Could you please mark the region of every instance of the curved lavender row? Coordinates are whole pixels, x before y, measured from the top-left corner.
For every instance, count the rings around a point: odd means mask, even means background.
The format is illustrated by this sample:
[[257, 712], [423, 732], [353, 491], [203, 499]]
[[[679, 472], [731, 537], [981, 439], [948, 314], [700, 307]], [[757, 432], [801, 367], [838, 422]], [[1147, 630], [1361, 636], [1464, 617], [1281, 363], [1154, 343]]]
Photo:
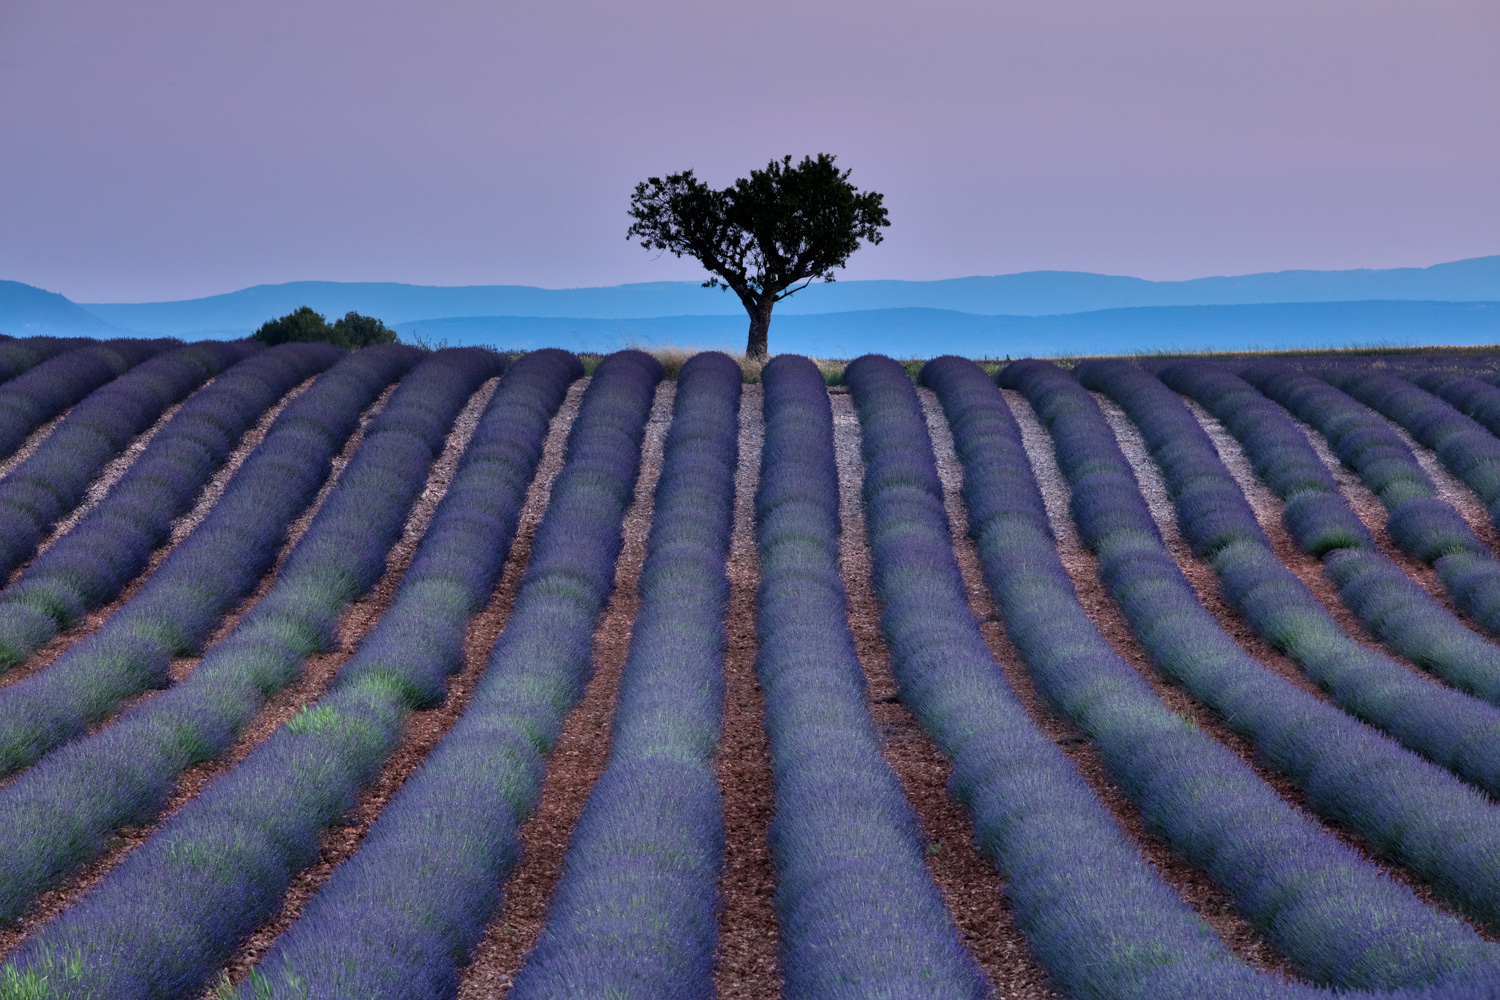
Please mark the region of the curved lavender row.
[[[186, 681], [93, 736], [64, 745], [0, 791], [0, 834], [10, 848], [0, 854], [0, 919], [17, 915], [40, 890], [104, 849], [112, 833], [126, 823], [146, 821], [160, 810], [177, 775], [190, 764], [217, 756], [233, 739], [239, 727], [284, 680], [268, 675], [218, 678], [206, 660]], [[223, 525], [210, 531], [201, 551], [180, 564], [198, 566], [177, 587], [163, 585], [156, 609], [173, 608], [192, 583], [243, 565], [250, 586], [273, 557], [290, 519], [309, 501], [328, 474], [331, 457], [355, 426], [362, 410], [412, 363], [414, 351], [373, 347], [343, 360], [286, 409], [220, 500]], [[79, 660], [76, 667], [86, 683], [89, 660]], [[96, 665], [103, 672], [110, 660]]]
[[[1287, 982], [1254, 972], [1238, 961], [1128, 843], [1055, 747], [1035, 730], [1001, 680], [979, 669], [977, 653], [960, 659], [951, 648], [929, 649], [914, 628], [914, 655], [923, 670], [911, 683], [903, 678], [903, 695], [955, 760], [953, 788], [974, 810], [980, 841], [1006, 876], [1013, 911], [1043, 963], [1069, 996], [1094, 998], [1327, 998], [1327, 989]], [[1122, 687], [1100, 686], [1092, 668], [1115, 657], [1083, 612], [1058, 556], [1055, 541], [1014, 420], [996, 388], [972, 362], [950, 357], [928, 363], [920, 378], [938, 391], [965, 469], [963, 491], [986, 579], [999, 601], [1011, 638], [1043, 681], [1079, 704], [1112, 701]], [[1443, 970], [1442, 985], [1397, 990], [1397, 996], [1460, 998], [1492, 996], [1493, 967], [1481, 965], [1468, 971]], [[1383, 916], [1370, 926], [1369, 955], [1348, 956], [1376, 968], [1381, 962]], [[1172, 768], [1162, 748], [1147, 747], [1139, 765]], [[927, 527], [933, 549], [944, 542], [938, 525]], [[1341, 997], [1394, 995], [1339, 989]], [[950, 676], [956, 664], [965, 664], [963, 680]], [[927, 617], [913, 607], [912, 619], [920, 625]], [[1350, 979], [1350, 969], [1336, 969], [1337, 979]], [[1181, 728], [1167, 720], [1163, 733]], [[1319, 927], [1304, 929], [1316, 940]], [[948, 602], [964, 600], [961, 589]]]
[[[1116, 532], [1136, 532], [1092, 541], [1104, 557], [1100, 567], [1156, 663], [1251, 740], [1265, 759], [1306, 791], [1308, 806], [1363, 834], [1376, 849], [1403, 862], [1434, 883], [1441, 895], [1493, 926], [1500, 922], [1500, 889], [1489, 874], [1500, 859], [1500, 812], [1487, 797], [1274, 674], [1249, 657], [1202, 608], [1170, 556], [1156, 543], [1142, 542], [1149, 517], [1138, 492], [1103, 498]], [[1219, 490], [1197, 491], [1193, 483], [1232, 481], [1207, 436], [1173, 392], [1135, 367], [1122, 362], [1091, 362], [1079, 373], [1084, 384], [1101, 386], [1121, 401], [1146, 436], [1181, 511], [1192, 501], [1216, 504], [1225, 531], [1206, 537], [1193, 516], [1179, 519], [1185, 534], [1213, 560], [1228, 596], [1264, 636], [1309, 663], [1308, 673], [1330, 690], [1339, 706], [1388, 727], [1411, 748], [1454, 757], [1472, 753], [1482, 764], [1496, 725], [1493, 708], [1413, 676], [1408, 670], [1351, 642], [1263, 541], [1249, 506]], [[1065, 376], [1042, 373], [1069, 402], [1053, 402], [1053, 410], [1072, 405], [1075, 434], [1093, 434], [1092, 467], [1115, 463], [1113, 437], [1087, 397]], [[1454, 769], [1478, 770], [1461, 760]], [[1232, 531], [1228, 511], [1241, 521]], [[1129, 468], [1116, 465], [1117, 480]]]
[[[1129, 842], [1063, 753], [1037, 729], [1004, 680], [974, 623], [956, 566], [949, 566], [952, 542], [929, 477], [919, 474], [913, 482], [927, 482], [926, 516], [906, 518], [912, 545], [925, 554], [930, 576], [948, 576], [939, 586], [901, 594], [898, 612], [894, 587], [881, 587], [892, 626], [898, 622], [911, 633], [892, 646], [901, 697], [954, 765], [949, 789], [974, 815], [977, 841], [1007, 879], [1006, 892], [1019, 926], [1064, 994], [1088, 999], [1319, 996], [1322, 991], [1289, 987], [1244, 966]], [[1028, 662], [1112, 656], [1082, 609], [1063, 566], [1014, 420], [994, 384], [972, 361], [946, 356], [924, 365], [919, 379], [937, 392], [953, 432], [956, 450], [964, 466], [963, 494], [985, 577], [1005, 618], [1008, 632]]]
[[[1285, 501], [1283, 522], [1301, 549], [1324, 560], [1325, 570], [1339, 587], [1341, 599], [1372, 633], [1403, 655], [1461, 690], [1500, 706], [1500, 650], [1460, 622], [1392, 562], [1381, 555], [1303, 433], [1284, 410], [1240, 378], [1204, 363], [1177, 363], [1158, 373], [1165, 384], [1203, 404], [1241, 443], [1257, 475]], [[1201, 458], [1188, 460], [1194, 477], [1204, 477], [1203, 468], [1223, 468], [1212, 445], [1185, 423], [1167, 401], [1148, 403], [1143, 399], [1168, 400], [1150, 387], [1130, 390], [1135, 407], [1148, 406], [1154, 420], [1170, 421], [1174, 427], [1152, 433], [1157, 441], [1174, 440], [1171, 449], [1191, 451]], [[1350, 656], [1361, 662], [1366, 655], [1336, 637], [1342, 630], [1316, 611], [1316, 601], [1296, 584], [1284, 584], [1296, 593], [1309, 639], [1298, 644], [1299, 650], [1325, 649], [1330, 641], [1338, 648], [1314, 657], [1328, 669], [1340, 670]], [[1211, 556], [1210, 549], [1193, 540], [1195, 553]], [[1231, 478], [1226, 470], [1213, 476]]]
[[89, 611], [114, 598], [145, 566], [153, 550], [170, 538], [173, 520], [188, 510], [215, 471], [223, 464], [245, 431], [269, 408], [299, 383], [334, 364], [344, 353], [330, 344], [288, 344], [249, 356], [194, 396], [153, 438], [121, 479], [86, 517], [29, 565], [14, 585], [0, 595], [0, 671], [21, 663], [47, 641]]
[[137, 435], [151, 427], [168, 407], [178, 402], [221, 371], [259, 349], [260, 345], [242, 341], [229, 343], [204, 342], [166, 352], [140, 364], [91, 394], [75, 407], [35, 451], [0, 482], [0, 576], [6, 575], [34, 554], [42, 536], [83, 499], [88, 486], [108, 462], [121, 453]]
[[865, 679], [853, 643], [839, 561], [839, 495], [830, 404], [821, 372], [806, 358], [782, 354], [763, 369], [765, 438], [756, 513], [761, 575], [757, 599], [760, 648], [756, 667], [764, 691], [776, 806], [769, 837], [778, 878], [776, 899], [785, 996], [789, 999], [883, 997], [982, 998], [993, 994], [963, 944], [924, 863], [922, 826], [882, 753], [866, 704]]
[[[277, 907], [293, 874], [315, 855], [321, 830], [347, 809], [373, 763], [372, 751], [399, 731], [401, 693], [394, 677], [372, 672], [363, 684], [341, 685], [291, 720], [169, 820], [76, 905], [40, 931], [6, 967], [3, 978], [15, 983], [44, 981], [55, 997], [177, 997], [195, 992], [238, 942]], [[251, 718], [263, 695], [292, 679], [309, 654], [326, 648], [343, 607], [377, 580], [453, 420], [479, 384], [501, 365], [498, 356], [472, 348], [439, 352], [418, 365], [367, 430], [363, 444], [289, 558], [274, 588], [227, 640], [215, 647], [189, 679], [117, 726], [142, 718], [145, 739], [130, 748], [137, 760], [157, 763], [156, 780], [187, 747], [228, 746], [235, 728]]]
[[121, 700], [148, 688], [167, 686], [170, 657], [195, 650], [272, 565], [293, 519], [314, 497], [331, 471], [331, 460], [356, 426], [361, 412], [420, 355], [411, 348], [385, 346], [367, 349], [339, 363], [285, 410], [233, 478], [201, 524], [175, 547], [138, 593], [95, 632], [73, 645], [51, 665], [0, 691], [0, 775], [28, 765], [114, 710]]
[[1500, 516], [1500, 439], [1444, 400], [1404, 379], [1374, 370], [1331, 370], [1323, 375], [1325, 380], [1403, 427], [1414, 439], [1434, 452], [1446, 468], [1479, 496], [1493, 522]]
[[723, 815], [713, 762], [723, 714], [725, 627], [729, 590], [727, 565], [733, 521], [742, 371], [728, 355], [702, 352], [680, 370], [640, 587], [641, 602], [620, 687], [610, 759], [572, 832], [563, 875], [553, 895], [542, 935], [516, 978], [510, 998], [638, 996], [706, 1000], [714, 995], [713, 968], [717, 937], [718, 882], [724, 847]]
[[1404, 377], [1429, 392], [1443, 399], [1460, 412], [1478, 423], [1493, 434], [1500, 435], [1500, 388], [1473, 376], [1451, 371], [1429, 371], [1418, 373], [1404, 373]]
[[[1090, 654], [1071, 663], [1054, 652], [1038, 656], [1032, 667], [1051, 702], [1091, 738], [1122, 790], [1137, 804], [1148, 824], [1233, 896], [1238, 909], [1311, 979], [1340, 987], [1401, 987], [1441, 981], [1450, 970], [1490, 958], [1485, 944], [1466, 924], [1434, 911], [1284, 800], [1235, 754], [1165, 707], [1141, 676], [1095, 637]], [[1018, 362], [1001, 371], [1001, 381], [1024, 392], [1052, 433], [1060, 467], [1073, 487], [1072, 511], [1085, 542], [1099, 555], [1101, 576], [1154, 661], [1171, 675], [1197, 681], [1224, 706], [1224, 692], [1202, 680], [1231, 674], [1240, 680], [1230, 691], [1240, 695], [1259, 680], [1295, 718], [1358, 725], [1320, 702], [1265, 672], [1238, 647], [1200, 603], [1163, 545], [1128, 465], [1094, 400], [1069, 376], [1048, 363]], [[1251, 714], [1247, 724], [1276, 750], [1287, 740], [1286, 719], [1261, 699], [1232, 705]], [[1381, 948], [1370, 950], [1370, 927], [1382, 926]]]
[[0, 383], [7, 382], [57, 355], [85, 347], [97, 345], [98, 341], [88, 338], [63, 338], [47, 336], [36, 336], [21, 338], [7, 337], [0, 341]]
[[[1274, 554], [1209, 438], [1176, 395], [1158, 380], [1125, 362], [1091, 362], [1079, 367], [1083, 383], [1109, 391], [1138, 425], [1164, 473], [1178, 509], [1183, 532], [1199, 555], [1211, 557], [1228, 597], [1261, 636], [1292, 656], [1340, 707], [1382, 729], [1404, 745], [1495, 796], [1500, 790], [1500, 708], [1419, 676], [1376, 651], [1364, 648], [1345, 633], [1301, 582]], [[1452, 617], [1396, 567], [1370, 548], [1337, 548], [1324, 555], [1329, 575], [1339, 584], [1345, 603], [1377, 633], [1443, 678], [1478, 694], [1500, 696], [1500, 652]], [[1211, 375], [1175, 372], [1174, 380], [1245, 411], [1236, 392]], [[1205, 532], [1198, 520], [1206, 507], [1227, 529], [1221, 533]], [[1486, 920], [1494, 920], [1500, 909], [1487, 909]], [[1217, 483], [1210, 492], [1198, 484]], [[1261, 396], [1261, 406], [1275, 408]]]
[[1260, 363], [1241, 373], [1244, 379], [1322, 433], [1345, 464], [1352, 468], [1388, 508], [1387, 534], [1405, 553], [1433, 566], [1455, 603], [1491, 632], [1500, 634], [1500, 562], [1477, 538], [1456, 510], [1435, 495], [1435, 488], [1400, 435], [1366, 406], [1328, 383], [1284, 364]]
[[[662, 368], [649, 355], [624, 351], [601, 362], [580, 406], [515, 605], [472, 700], [463, 715], [372, 825], [359, 852], [337, 871], [297, 922], [273, 947], [241, 990], [253, 998], [451, 997], [458, 972], [500, 901], [500, 891], [521, 850], [519, 825], [537, 801], [545, 767], [543, 756], [555, 742], [590, 673], [593, 629], [612, 589], [625, 512], [632, 499], [642, 440]], [[398, 692], [407, 686], [441, 691], [442, 679], [462, 661], [462, 619], [443, 622], [441, 641], [392, 625], [383, 662], [345, 667], [335, 694], [323, 700], [347, 715], [360, 697], [385, 706], [390, 718], [359, 767], [367, 774], [392, 747], [403, 711]], [[526, 477], [507, 475], [508, 542], [523, 502]], [[481, 543], [462, 531], [466, 513], [455, 506], [451, 546], [466, 549]], [[545, 423], [532, 418], [538, 456]], [[489, 588], [470, 591], [476, 607], [488, 597]], [[500, 567], [493, 562], [486, 574], [492, 586]]]
[[182, 346], [178, 340], [127, 340], [95, 344], [64, 352], [40, 363], [0, 386], [0, 459], [10, 457], [36, 428], [130, 369], [164, 351]]

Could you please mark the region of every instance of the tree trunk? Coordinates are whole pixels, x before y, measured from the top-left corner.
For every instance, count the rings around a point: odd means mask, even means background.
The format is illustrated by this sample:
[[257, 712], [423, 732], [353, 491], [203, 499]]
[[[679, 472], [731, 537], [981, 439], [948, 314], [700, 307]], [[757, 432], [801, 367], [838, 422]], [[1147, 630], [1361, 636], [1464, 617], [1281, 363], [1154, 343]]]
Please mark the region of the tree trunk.
[[747, 307], [750, 317], [746, 351], [747, 357], [763, 359], [768, 356], [768, 331], [774, 299], [757, 304], [754, 308]]

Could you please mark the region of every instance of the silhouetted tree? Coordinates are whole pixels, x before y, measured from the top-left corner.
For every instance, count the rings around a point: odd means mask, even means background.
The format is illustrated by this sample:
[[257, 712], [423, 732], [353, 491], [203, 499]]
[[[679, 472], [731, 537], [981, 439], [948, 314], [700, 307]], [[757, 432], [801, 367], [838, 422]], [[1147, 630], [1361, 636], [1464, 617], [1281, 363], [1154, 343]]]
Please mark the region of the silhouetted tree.
[[848, 180], [851, 171], [838, 171], [833, 155], [819, 154], [794, 166], [789, 155], [719, 191], [696, 179], [691, 170], [637, 184], [628, 212], [634, 220], [626, 236], [639, 238], [644, 247], [697, 258], [712, 274], [704, 287], [726, 287], [737, 294], [750, 316], [746, 354], [756, 358], [768, 354], [768, 328], [774, 304], [818, 279], [833, 281], [833, 270], [844, 265], [863, 240], [876, 245], [883, 239], [879, 228], [890, 225], [881, 193], [858, 191]]
[[397, 340], [397, 334], [378, 319], [351, 311], [330, 326], [324, 316], [306, 305], [291, 313], [264, 323], [252, 337], [270, 346], [293, 342], [326, 341], [342, 347], [355, 349], [375, 344], [392, 343]]

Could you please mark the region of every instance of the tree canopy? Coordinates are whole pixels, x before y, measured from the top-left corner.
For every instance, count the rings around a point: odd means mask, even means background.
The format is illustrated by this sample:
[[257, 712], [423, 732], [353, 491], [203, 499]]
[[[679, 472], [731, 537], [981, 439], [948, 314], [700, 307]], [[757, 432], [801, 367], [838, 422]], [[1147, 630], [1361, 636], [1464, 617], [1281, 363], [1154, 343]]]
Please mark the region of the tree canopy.
[[833, 270], [843, 266], [862, 242], [881, 243], [881, 228], [890, 225], [881, 193], [859, 191], [849, 182], [850, 170], [838, 171], [834, 156], [821, 153], [794, 165], [789, 155], [719, 191], [708, 187], [689, 170], [663, 178], [652, 177], [636, 186], [628, 212], [634, 220], [626, 236], [638, 238], [644, 247], [696, 258], [711, 274], [704, 287], [724, 287], [735, 292], [751, 317], [746, 351], [749, 356], [764, 357], [768, 352], [768, 328], [774, 304], [817, 280], [834, 281]]
[[251, 337], [270, 346], [294, 342], [326, 341], [342, 347], [354, 349], [377, 344], [397, 342], [397, 334], [378, 319], [350, 311], [330, 326], [325, 317], [306, 305], [289, 314], [266, 322]]

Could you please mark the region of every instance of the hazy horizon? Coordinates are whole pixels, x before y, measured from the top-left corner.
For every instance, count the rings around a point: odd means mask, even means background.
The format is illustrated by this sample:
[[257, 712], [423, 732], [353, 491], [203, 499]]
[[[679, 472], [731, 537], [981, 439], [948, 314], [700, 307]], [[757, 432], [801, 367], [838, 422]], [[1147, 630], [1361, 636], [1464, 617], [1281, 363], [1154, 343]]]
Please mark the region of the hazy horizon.
[[[191, 300], [232, 294], [255, 288], [307, 283], [390, 284], [429, 288], [454, 289], [490, 287], [536, 288], [545, 291], [574, 291], [660, 284], [692, 284], [696, 278], [668, 278], [601, 284], [536, 285], [505, 282], [468, 283], [418, 282], [399, 279], [335, 279], [320, 277], [303, 277], [274, 282], [245, 284], [180, 299], [125, 298], [112, 300], [85, 300], [69, 294], [65, 289], [49, 288], [44, 290], [61, 294], [79, 305], [142, 304]], [[1441, 260], [1412, 264], [1395, 264], [1388, 267], [1355, 267], [1331, 269], [1277, 268], [1253, 272], [1190, 275], [1179, 278], [1151, 278], [1135, 274], [1083, 271], [1053, 268], [1037, 268], [993, 274], [968, 274], [921, 278], [888, 277], [876, 278], [843, 277], [833, 283], [859, 281], [903, 281], [922, 282], [959, 281], [989, 278], [999, 278], [1041, 273], [1086, 274], [1111, 278], [1124, 278], [1161, 283], [1189, 282], [1216, 279], [1228, 279], [1302, 272], [1313, 273], [1418, 270], [1480, 258], [1500, 257], [1500, 249], [1495, 253], [1454, 260]], [[0, 274], [0, 280], [17, 280], [8, 275]], [[727, 294], [722, 287], [713, 292], [720, 295]], [[814, 289], [823, 283], [815, 283], [809, 287]]]

